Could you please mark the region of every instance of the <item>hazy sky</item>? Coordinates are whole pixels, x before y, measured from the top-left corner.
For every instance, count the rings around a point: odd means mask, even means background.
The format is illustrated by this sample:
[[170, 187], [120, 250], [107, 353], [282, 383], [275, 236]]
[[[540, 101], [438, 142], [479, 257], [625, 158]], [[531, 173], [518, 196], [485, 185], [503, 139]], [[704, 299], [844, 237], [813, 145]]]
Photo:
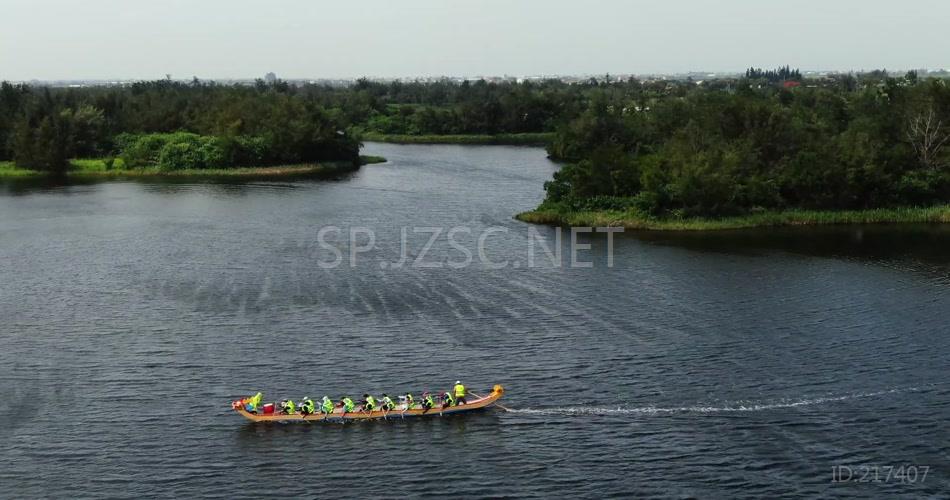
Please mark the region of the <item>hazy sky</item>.
[[169, 0], [153, 1], [113, 0], [0, 0], [0, 79], [161, 78], [168, 72], [176, 78], [229, 78], [260, 77], [269, 70], [285, 78], [321, 78], [365, 76], [592, 74], [740, 70], [751, 65], [766, 67], [788, 64], [806, 69], [950, 68], [950, 0], [717, 0], [481, 0], [344, 0], [322, 1]]

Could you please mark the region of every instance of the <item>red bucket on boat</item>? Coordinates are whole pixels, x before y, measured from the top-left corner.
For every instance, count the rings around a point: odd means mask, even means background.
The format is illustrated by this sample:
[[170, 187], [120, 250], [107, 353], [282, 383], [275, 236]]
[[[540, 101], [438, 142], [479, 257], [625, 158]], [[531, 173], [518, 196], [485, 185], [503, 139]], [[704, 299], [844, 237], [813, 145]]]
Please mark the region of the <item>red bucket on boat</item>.
[[266, 415], [270, 415], [274, 414], [275, 407], [273, 403], [267, 403], [269, 404], [264, 404], [262, 407], [262, 413]]

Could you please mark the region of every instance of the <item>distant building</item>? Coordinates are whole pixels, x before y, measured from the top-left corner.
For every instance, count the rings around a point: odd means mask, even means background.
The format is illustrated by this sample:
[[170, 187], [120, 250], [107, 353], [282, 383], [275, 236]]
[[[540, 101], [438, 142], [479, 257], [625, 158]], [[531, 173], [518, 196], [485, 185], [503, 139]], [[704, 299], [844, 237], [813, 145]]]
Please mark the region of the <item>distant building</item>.
[[275, 73], [271, 72], [267, 72], [264, 77], [264, 81], [269, 84], [273, 84], [277, 81], [277, 77]]

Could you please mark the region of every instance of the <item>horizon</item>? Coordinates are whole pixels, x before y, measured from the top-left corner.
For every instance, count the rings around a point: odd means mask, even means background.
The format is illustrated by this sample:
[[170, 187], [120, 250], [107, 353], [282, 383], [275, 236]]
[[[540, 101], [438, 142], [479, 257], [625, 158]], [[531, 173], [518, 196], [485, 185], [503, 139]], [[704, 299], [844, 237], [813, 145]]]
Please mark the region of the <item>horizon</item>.
[[[606, 77], [617, 78], [631, 77], [641, 79], [648, 77], [684, 77], [698, 75], [707, 75], [711, 78], [726, 78], [743, 75], [747, 69], [752, 68], [767, 70], [779, 68], [786, 65], [753, 65], [740, 70], [728, 70], [718, 71], [696, 70], [666, 73], [624, 73], [620, 72], [590, 73], [520, 74], [495, 74], [473, 75], [450, 74], [408, 75], [399, 76], [381, 75], [323, 76], [318, 77], [296, 76], [287, 77], [274, 73], [278, 81], [293, 82], [325, 82], [329, 81], [354, 82], [364, 78], [373, 81], [410, 81], [440, 80], [473, 81], [484, 79], [561, 79], [580, 79]], [[44, 84], [62, 82], [87, 83], [104, 83], [119, 82], [123, 83], [168, 80], [179, 82], [186, 82], [195, 79], [204, 82], [251, 82], [264, 79], [268, 73], [256, 76], [228, 76], [206, 77], [199, 75], [184, 76], [180, 77], [168, 73], [149, 78], [113, 77], [26, 79], [9, 79], [0, 74], [0, 81], [4, 82], [29, 84], [38, 83]], [[891, 75], [902, 75], [911, 71], [924, 72], [928, 74], [950, 73], [950, 68], [939, 67], [901, 68], [822, 69], [808, 69], [792, 67], [802, 73], [803, 77], [829, 75], [865, 74], [877, 71], [884, 71]]]
[[160, 5], [128, 4], [114, 0], [79, 5], [62, 0], [45, 0], [5, 8], [6, 26], [0, 33], [0, 79], [11, 81], [154, 80], [169, 74], [180, 80], [196, 76], [203, 80], [253, 79], [272, 71], [286, 80], [378, 78], [393, 79], [518, 75], [566, 76], [616, 74], [662, 75], [741, 72], [748, 66], [765, 67], [784, 65], [816, 71], [856, 72], [886, 68], [949, 68], [950, 41], [941, 35], [950, 6], [931, 0], [918, 0], [895, 15], [890, 5], [879, 0], [828, 2], [804, 0], [795, 4], [766, 6], [747, 0], [717, 6], [688, 0], [662, 5], [604, 0], [583, 6], [567, 2], [524, 1], [513, 4], [490, 0], [474, 5], [445, 5], [433, 0], [392, 3], [371, 0], [357, 5], [317, 5], [296, 0], [273, 6], [215, 0], [193, 5], [177, 0]]

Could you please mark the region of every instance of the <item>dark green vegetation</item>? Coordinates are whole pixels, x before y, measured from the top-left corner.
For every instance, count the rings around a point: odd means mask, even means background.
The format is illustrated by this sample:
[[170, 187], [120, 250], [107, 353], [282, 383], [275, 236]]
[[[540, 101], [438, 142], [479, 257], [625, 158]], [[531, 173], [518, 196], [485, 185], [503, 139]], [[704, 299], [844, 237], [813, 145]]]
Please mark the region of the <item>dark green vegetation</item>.
[[[311, 178], [316, 175], [330, 177], [358, 169], [359, 165], [386, 162], [385, 158], [373, 156], [361, 156], [358, 165], [348, 161], [341, 161], [285, 165], [216, 167], [204, 168], [185, 168], [165, 169], [157, 167], [145, 167], [133, 168], [127, 167], [121, 158], [89, 159], [75, 159], [69, 160], [66, 172], [70, 178], [95, 179], [112, 178], [184, 177], [195, 178], [258, 178], [262, 179], [277, 177], [283, 178], [292, 177]], [[0, 162], [0, 179], [17, 179], [34, 178], [48, 175], [48, 172], [19, 168], [9, 161]]]
[[[225, 166], [251, 166], [289, 164], [316, 161], [348, 160], [357, 164], [353, 157], [352, 145], [334, 144], [338, 149], [332, 148], [333, 141], [321, 141], [302, 138], [283, 138], [243, 135], [202, 135], [186, 132], [175, 133], [121, 134], [115, 138], [115, 150], [128, 168], [157, 167], [164, 170], [187, 169], [204, 169]], [[298, 143], [281, 145], [282, 141]]]
[[746, 79], [753, 80], [764, 80], [771, 83], [786, 82], [800, 82], [802, 79], [802, 73], [797, 69], [792, 69], [788, 66], [774, 70], [764, 70], [760, 68], [749, 68], [745, 74]]
[[[774, 75], [789, 76], [794, 73], [786, 68], [775, 72], [749, 71], [758, 79], [658, 86], [631, 82], [591, 90], [585, 111], [559, 130], [548, 152], [569, 163], [546, 184], [547, 197], [536, 212], [521, 215], [522, 220], [560, 222], [582, 219], [614, 219], [617, 224], [648, 227], [692, 219], [714, 227], [712, 220], [738, 216], [758, 224], [788, 224], [850, 221], [856, 217], [821, 215], [814, 211], [845, 211], [941, 205], [950, 201], [950, 93], [946, 79], [919, 80], [914, 72], [897, 79], [878, 73], [816, 81], [772, 82]], [[871, 218], [876, 221], [897, 221], [905, 219], [906, 212], [884, 212]], [[925, 219], [947, 221], [945, 207], [940, 214]], [[722, 225], [735, 226], [736, 219]]]
[[255, 86], [223, 85], [195, 80], [189, 83], [162, 81], [136, 83], [127, 87], [49, 88], [3, 83], [0, 92], [0, 161], [15, 160], [18, 169], [56, 173], [70, 172], [69, 158], [103, 158], [107, 164], [121, 157], [127, 169], [158, 168], [165, 171], [342, 161], [357, 162], [359, 143], [364, 132], [366, 139], [400, 142], [545, 145], [556, 128], [584, 110], [586, 95], [593, 84], [571, 85], [557, 81], [528, 83], [450, 82], [381, 83], [362, 80], [349, 87], [258, 82]]
[[15, 160], [18, 168], [62, 174], [69, 170], [69, 159], [77, 157], [121, 157], [129, 168], [158, 167], [165, 170], [198, 169], [241, 166], [280, 165], [333, 161], [358, 162], [359, 139], [347, 129], [348, 123], [338, 109], [330, 109], [319, 99], [320, 95], [285, 85], [225, 86], [195, 81], [190, 84], [167, 81], [137, 83], [127, 87], [100, 87], [73, 89], [49, 89], [3, 83], [0, 87], [0, 160]]
[[605, 227], [614, 226], [632, 229], [658, 230], [662, 231], [742, 229], [755, 227], [839, 224], [916, 223], [950, 223], [950, 204], [930, 207], [881, 208], [858, 210], [806, 210], [794, 209], [779, 211], [761, 211], [739, 216], [711, 217], [659, 217], [647, 214], [634, 208], [623, 210], [604, 209], [585, 211], [570, 211], [543, 209], [522, 213], [516, 217], [520, 220], [533, 223], [589, 227]]
[[[483, 80], [458, 83], [447, 81], [424, 83], [393, 82], [389, 83], [374, 82], [362, 79], [346, 92], [346, 99], [340, 103], [352, 123], [379, 138], [396, 137], [401, 142], [411, 142], [404, 136], [427, 137], [423, 142], [454, 142], [448, 138], [440, 138], [435, 136], [455, 136], [458, 141], [466, 143], [536, 143], [537, 136], [518, 137], [518, 135], [552, 132], [563, 122], [578, 114], [583, 110], [588, 84], [572, 85], [555, 80], [541, 81], [491, 83]], [[474, 136], [494, 136], [490, 138], [480, 139]]]
[[[54, 89], [5, 84], [0, 89], [0, 160], [15, 160], [17, 168], [0, 164], [0, 176], [32, 175], [36, 172], [196, 172], [212, 169], [346, 162], [357, 166], [360, 140], [418, 143], [547, 144], [550, 155], [566, 164], [545, 187], [548, 195], [536, 212], [521, 215], [524, 220], [545, 222], [611, 219], [630, 226], [718, 225], [734, 227], [739, 219], [757, 224], [793, 224], [855, 220], [851, 215], [839, 217], [819, 214], [877, 209], [875, 220], [897, 221], [909, 217], [902, 207], [934, 207], [950, 203], [950, 91], [944, 79], [919, 79], [914, 72], [894, 79], [882, 71], [803, 80], [799, 71], [786, 67], [775, 70], [748, 69], [744, 77], [704, 81], [590, 79], [576, 84], [558, 81], [498, 82], [375, 82], [363, 79], [348, 87], [278, 83], [247, 86], [163, 81], [137, 83], [126, 87]], [[76, 167], [70, 158], [101, 158], [101, 168]], [[945, 216], [928, 213], [913, 220], [945, 220]]]
[[359, 159], [361, 165], [374, 164], [384, 163], [388, 160], [382, 156], [366, 155], [360, 155]]

